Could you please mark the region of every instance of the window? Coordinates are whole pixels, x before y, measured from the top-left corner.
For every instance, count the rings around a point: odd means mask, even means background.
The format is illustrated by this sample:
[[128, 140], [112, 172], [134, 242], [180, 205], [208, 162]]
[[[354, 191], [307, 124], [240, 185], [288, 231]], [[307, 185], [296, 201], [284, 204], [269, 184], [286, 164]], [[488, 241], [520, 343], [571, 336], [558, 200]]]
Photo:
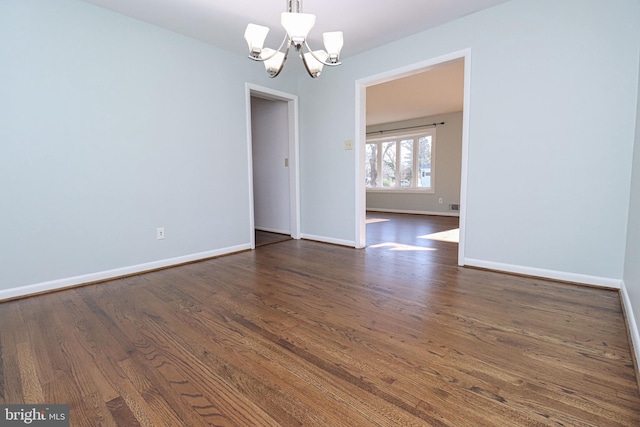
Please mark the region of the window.
[[366, 185], [368, 190], [389, 190], [396, 191], [400, 190], [433, 192], [433, 182], [435, 142], [435, 128], [407, 134], [388, 135], [383, 137], [369, 138], [366, 143], [365, 166]]

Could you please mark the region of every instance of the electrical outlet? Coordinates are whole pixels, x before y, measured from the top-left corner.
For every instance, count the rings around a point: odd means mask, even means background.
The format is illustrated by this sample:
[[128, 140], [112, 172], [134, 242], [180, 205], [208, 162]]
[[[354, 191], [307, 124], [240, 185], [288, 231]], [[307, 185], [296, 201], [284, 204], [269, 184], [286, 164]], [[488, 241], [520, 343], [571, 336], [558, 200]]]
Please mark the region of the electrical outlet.
[[347, 150], [353, 150], [353, 141], [352, 139], [348, 139], [344, 141], [344, 149]]
[[164, 227], [158, 227], [156, 230], [156, 236], [158, 240], [166, 239], [165, 238], [165, 232]]
[[442, 204], [443, 202], [443, 198], [439, 198], [438, 201], [439, 204]]

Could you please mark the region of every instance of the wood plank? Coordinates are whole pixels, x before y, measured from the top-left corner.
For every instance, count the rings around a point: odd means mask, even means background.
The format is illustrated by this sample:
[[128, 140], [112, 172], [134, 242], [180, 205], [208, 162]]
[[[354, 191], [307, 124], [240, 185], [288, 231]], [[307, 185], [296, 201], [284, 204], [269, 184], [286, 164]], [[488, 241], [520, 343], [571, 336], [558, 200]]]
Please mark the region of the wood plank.
[[44, 395], [42, 389], [41, 382], [37, 374], [36, 361], [32, 350], [28, 343], [21, 342], [16, 345], [16, 353], [25, 403], [35, 404], [44, 401]]
[[20, 374], [19, 359], [17, 353], [17, 344], [27, 338], [24, 336], [20, 337], [20, 333], [25, 331], [19, 329], [23, 323], [22, 315], [20, 311], [18, 300], [0, 304], [0, 341], [2, 344], [2, 357], [4, 384], [4, 402], [7, 404], [23, 404], [25, 395]]
[[122, 397], [119, 396], [107, 402], [107, 406], [117, 424], [121, 426], [140, 427], [141, 425], [136, 417], [125, 401]]
[[4, 359], [2, 339], [0, 339], [0, 404], [4, 404], [6, 403], [5, 394], [5, 388], [4, 367], [5, 364], [3, 360]]

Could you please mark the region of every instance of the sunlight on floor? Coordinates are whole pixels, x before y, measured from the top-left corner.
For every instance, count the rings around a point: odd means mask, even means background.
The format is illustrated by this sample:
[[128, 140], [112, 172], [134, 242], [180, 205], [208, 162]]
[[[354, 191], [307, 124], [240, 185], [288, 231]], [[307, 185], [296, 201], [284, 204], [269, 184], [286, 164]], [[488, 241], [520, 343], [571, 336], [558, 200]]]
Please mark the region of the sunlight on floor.
[[378, 218], [367, 218], [366, 220], [366, 224], [371, 224], [375, 223], [386, 222], [390, 221], [390, 219]]
[[368, 248], [387, 248], [392, 251], [438, 251], [434, 248], [423, 247], [404, 244], [391, 242], [383, 243], [370, 246]]
[[459, 228], [430, 234], [422, 236], [417, 237], [420, 238], [441, 241], [446, 242], [459, 243]]

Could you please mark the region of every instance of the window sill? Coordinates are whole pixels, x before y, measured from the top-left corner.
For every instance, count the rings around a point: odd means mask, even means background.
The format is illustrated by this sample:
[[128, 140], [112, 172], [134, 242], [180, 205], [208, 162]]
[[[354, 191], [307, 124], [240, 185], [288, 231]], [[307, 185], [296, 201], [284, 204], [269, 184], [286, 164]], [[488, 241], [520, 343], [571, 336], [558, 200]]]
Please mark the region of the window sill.
[[377, 193], [398, 193], [421, 194], [435, 194], [435, 190], [432, 188], [427, 189], [407, 188], [366, 188], [366, 192]]

